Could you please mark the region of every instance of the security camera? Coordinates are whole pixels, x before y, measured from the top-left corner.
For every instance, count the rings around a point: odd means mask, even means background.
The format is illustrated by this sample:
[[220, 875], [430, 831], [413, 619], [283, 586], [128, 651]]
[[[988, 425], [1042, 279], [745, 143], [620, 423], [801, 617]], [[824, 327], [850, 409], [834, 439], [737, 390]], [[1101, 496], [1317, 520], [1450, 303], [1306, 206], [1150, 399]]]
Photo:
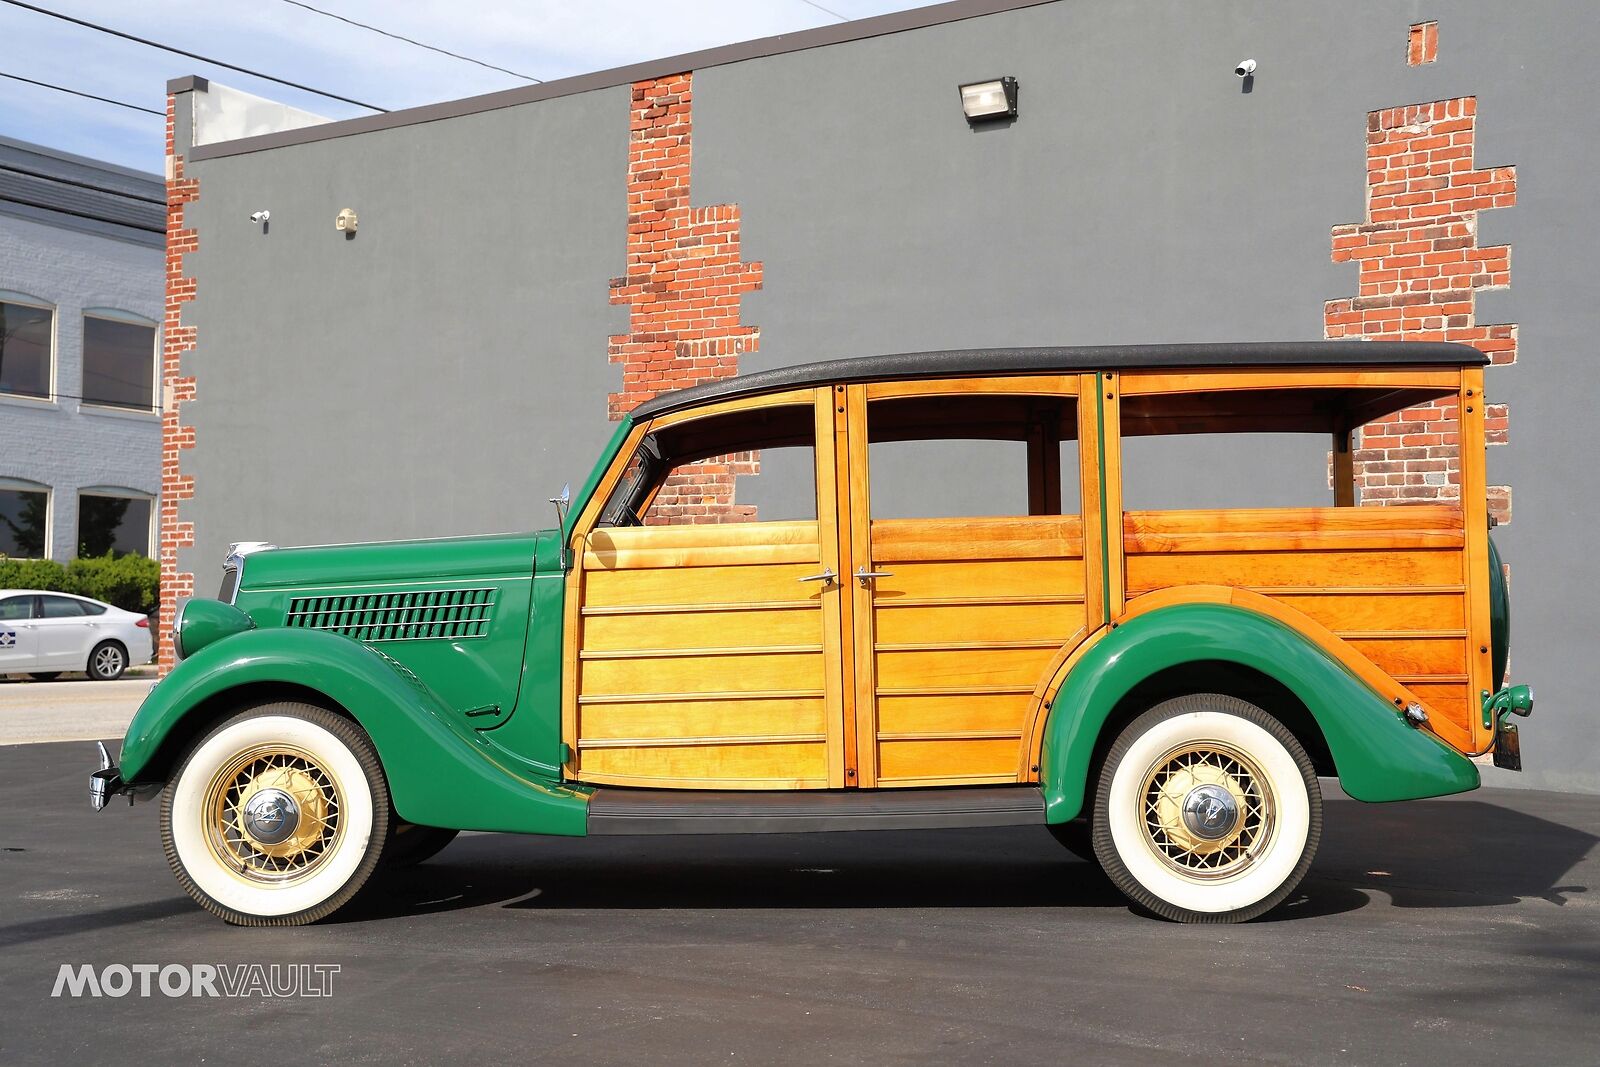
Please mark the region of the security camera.
[[1255, 72], [1257, 67], [1257, 61], [1253, 59], [1246, 59], [1238, 64], [1234, 69], [1235, 75], [1241, 78], [1251, 77]]
[[260, 210], [250, 213], [249, 220], [253, 223], [260, 224], [269, 221], [270, 217], [270, 210]]

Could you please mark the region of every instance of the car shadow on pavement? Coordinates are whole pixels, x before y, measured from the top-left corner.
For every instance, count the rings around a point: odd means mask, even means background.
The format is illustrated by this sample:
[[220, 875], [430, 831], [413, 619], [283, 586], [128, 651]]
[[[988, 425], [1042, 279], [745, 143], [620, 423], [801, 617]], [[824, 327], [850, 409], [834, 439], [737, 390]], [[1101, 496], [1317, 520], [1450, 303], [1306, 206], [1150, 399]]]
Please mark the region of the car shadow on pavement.
[[[1126, 908], [1127, 903], [1095, 865], [1082, 861], [1037, 828], [720, 837], [624, 837], [571, 840], [484, 834], [463, 836], [432, 861], [412, 870], [391, 872], [343, 920], [358, 921], [496, 904], [515, 909], [967, 908], [976, 907]], [[1600, 837], [1572, 825], [1527, 814], [1506, 804], [1446, 799], [1377, 806], [1345, 801], [1333, 803], [1316, 864], [1298, 890], [1263, 922], [1307, 919], [1357, 910], [1385, 897], [1395, 908], [1495, 908], [1535, 897], [1559, 906], [1590, 889], [1595, 870], [1582, 862]], [[1572, 812], [1588, 814], [1593, 798], [1569, 798]], [[1565, 808], [1557, 794], [1539, 794], [1541, 800]]]
[[174, 917], [191, 911], [195, 905], [188, 897], [181, 896], [83, 913], [65, 914], [0, 926], [0, 950], [29, 943], [78, 934], [96, 934], [124, 926]]

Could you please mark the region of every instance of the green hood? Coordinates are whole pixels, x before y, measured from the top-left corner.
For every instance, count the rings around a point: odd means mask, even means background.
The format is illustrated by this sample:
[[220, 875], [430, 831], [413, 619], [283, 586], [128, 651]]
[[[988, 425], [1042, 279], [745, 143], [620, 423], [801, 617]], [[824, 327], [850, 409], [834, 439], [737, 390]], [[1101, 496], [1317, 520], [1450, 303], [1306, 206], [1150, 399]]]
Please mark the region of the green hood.
[[376, 582], [404, 582], [451, 577], [483, 577], [532, 572], [537, 532], [485, 536], [360, 543], [264, 550], [249, 556], [244, 565], [243, 590], [262, 591], [292, 587], [366, 584]]

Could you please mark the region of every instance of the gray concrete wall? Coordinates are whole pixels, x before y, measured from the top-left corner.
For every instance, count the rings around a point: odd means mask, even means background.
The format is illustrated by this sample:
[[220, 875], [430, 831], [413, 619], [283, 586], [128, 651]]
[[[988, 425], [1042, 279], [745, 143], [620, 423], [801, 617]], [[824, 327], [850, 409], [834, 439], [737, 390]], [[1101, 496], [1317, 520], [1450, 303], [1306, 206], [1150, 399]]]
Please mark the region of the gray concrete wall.
[[[620, 385], [620, 371], [605, 361], [607, 335], [625, 329], [625, 311], [608, 303], [608, 280], [622, 271], [628, 90], [625, 86], [505, 111], [189, 165], [201, 191], [185, 218], [199, 232], [199, 250], [186, 258], [200, 295], [184, 317], [197, 328], [197, 348], [184, 359], [184, 371], [198, 376], [197, 400], [182, 409], [183, 421], [196, 427], [197, 447], [183, 456], [184, 471], [195, 476], [196, 496], [183, 510], [196, 524], [196, 545], [178, 558], [203, 593], [216, 581], [230, 540], [320, 543], [537, 528], [553, 524], [550, 499], [566, 480], [579, 485], [614, 427], [606, 421], [606, 393]], [[334, 217], [345, 206], [359, 213], [355, 237], [335, 231]], [[272, 213], [266, 232], [247, 220], [259, 208]]]
[[117, 309], [159, 323], [163, 308], [164, 258], [161, 248], [0, 214], [0, 290], [23, 293], [55, 308], [55, 399], [50, 401], [0, 396], [0, 477], [43, 484], [51, 489], [48, 557], [64, 561], [76, 556], [79, 489], [116, 488], [155, 498], [160, 488], [160, 416], [81, 404], [83, 311], [90, 308]]
[[[1479, 100], [1477, 164], [1519, 167], [1519, 207], [1483, 213], [1480, 243], [1513, 245], [1513, 288], [1478, 298], [1478, 321], [1521, 323], [1521, 363], [1490, 374], [1491, 397], [1512, 403], [1512, 446], [1491, 452], [1490, 480], [1515, 486], [1514, 523], [1496, 535], [1515, 571], [1515, 677], [1539, 683], [1539, 715], [1525, 731], [1526, 774], [1492, 781], [1600, 792], [1600, 728], [1587, 707], [1600, 682], [1591, 534], [1600, 485], [1581, 417], [1600, 386], [1586, 343], [1600, 331], [1586, 199], [1597, 170], [1600, 21], [1586, 0], [1517, 5], [1471, 0], [1442, 5], [1386, 0], [1076, 0], [696, 72], [693, 200], [742, 206], [744, 259], [764, 262], [765, 289], [744, 299], [743, 321], [761, 326], [761, 347], [744, 370], [885, 351], [991, 345], [1299, 339], [1321, 337], [1324, 300], [1353, 295], [1356, 270], [1330, 262], [1330, 227], [1363, 219], [1366, 115], [1370, 110], [1475, 93]], [[622, 311], [606, 307], [606, 278], [622, 272], [625, 87], [404, 128], [192, 164], [200, 181], [196, 374], [198, 448], [183, 461], [197, 479], [197, 547], [179, 560], [207, 585], [228, 539], [334, 540], [527, 526], [542, 521], [549, 489], [581, 474], [605, 431], [606, 335], [621, 329]], [[1128, 453], [1140, 494], [1162, 506], [1308, 502], [1307, 478], [1321, 477], [1324, 444], [1234, 441], [1198, 452], [1139, 441]], [[958, 111], [957, 83], [1005, 74], [1020, 78], [1020, 119], [1011, 126], [969, 129]], [[1404, 64], [1407, 25], [1439, 18], [1439, 62], [1422, 68]], [[361, 235], [346, 243], [331, 227], [342, 206], [361, 212]], [[1249, 93], [1231, 71], [1246, 56], [1261, 64]], [[256, 233], [244, 216], [271, 208], [272, 233]], [[950, 459], [951, 482], [982, 471]]]
[[[1587, 436], [1600, 370], [1589, 350], [1600, 331], [1590, 199], [1600, 164], [1600, 20], [1587, 0], [1536, 3], [1273, 0], [1075, 0], [938, 27], [706, 70], [696, 74], [694, 187], [697, 201], [741, 204], [745, 258], [764, 261], [765, 290], [744, 298], [744, 321], [762, 326], [762, 348], [745, 369], [885, 351], [982, 345], [1254, 340], [1321, 337], [1324, 300], [1353, 294], [1355, 267], [1331, 264], [1329, 228], [1365, 217], [1365, 114], [1378, 108], [1477, 94], [1477, 164], [1518, 166], [1519, 206], [1481, 213], [1480, 245], [1512, 244], [1512, 288], [1478, 297], [1478, 321], [1521, 323], [1519, 364], [1490, 372], [1490, 398], [1511, 403], [1511, 446], [1490, 450], [1490, 481], [1514, 486], [1514, 521], [1495, 535], [1514, 571], [1514, 678], [1538, 683], [1538, 717], [1523, 731], [1526, 774], [1491, 773], [1491, 782], [1600, 792], [1600, 719], [1588, 710], [1599, 685], [1596, 526], [1600, 477]], [[1131, 442], [1131, 505], [1305, 504], [1324, 465], [1322, 442], [1213, 441], [1198, 452], [1167, 442]], [[959, 114], [956, 85], [1006, 73], [1020, 79], [1019, 120], [1008, 128], [969, 129]], [[1407, 25], [1436, 17], [1441, 25], [1438, 63], [1411, 68], [1404, 62]], [[1231, 69], [1248, 56], [1261, 65], [1248, 95]]]

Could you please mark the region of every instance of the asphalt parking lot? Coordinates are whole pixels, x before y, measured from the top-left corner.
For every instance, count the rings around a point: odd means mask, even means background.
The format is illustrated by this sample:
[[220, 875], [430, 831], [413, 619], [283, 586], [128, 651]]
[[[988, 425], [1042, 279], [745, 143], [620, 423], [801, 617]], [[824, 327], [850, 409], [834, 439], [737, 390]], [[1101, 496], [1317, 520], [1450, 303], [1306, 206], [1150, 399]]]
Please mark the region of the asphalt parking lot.
[[[1328, 831], [1314, 871], [1290, 906], [1244, 927], [1178, 927], [1138, 915], [1090, 868], [1036, 829], [743, 837], [558, 840], [496, 835], [465, 835], [423, 867], [388, 878], [383, 890], [341, 921], [300, 929], [232, 929], [198, 909], [178, 889], [159, 850], [154, 803], [91, 813], [85, 797], [93, 745], [66, 743], [0, 747], [0, 1063], [181, 1061], [395, 1063], [506, 1059], [611, 1062], [1160, 1062], [1178, 1057], [1235, 1063], [1593, 1063], [1600, 1054], [1600, 858], [1600, 798], [1506, 791], [1390, 807], [1331, 801]], [[318, 999], [51, 998], [61, 964], [201, 963], [337, 964], [330, 998]]]

